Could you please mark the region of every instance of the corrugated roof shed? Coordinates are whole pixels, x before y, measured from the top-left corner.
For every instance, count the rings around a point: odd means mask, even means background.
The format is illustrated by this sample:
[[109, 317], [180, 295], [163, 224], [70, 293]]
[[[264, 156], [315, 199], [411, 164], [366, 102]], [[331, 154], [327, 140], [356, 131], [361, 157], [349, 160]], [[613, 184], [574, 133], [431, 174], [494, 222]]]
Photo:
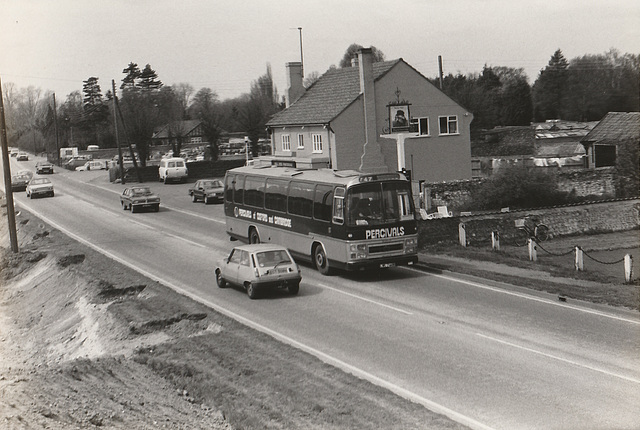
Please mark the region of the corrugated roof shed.
[[[340, 69], [331, 69], [323, 75], [294, 103], [288, 108], [275, 114], [267, 124], [268, 126], [289, 125], [320, 124], [326, 124], [335, 118], [360, 95], [359, 67], [348, 67]], [[374, 80], [377, 80], [403, 59], [398, 59], [392, 61], [373, 63], [373, 70]]]
[[580, 142], [584, 142], [614, 144], [626, 140], [640, 140], [640, 112], [609, 112]]
[[168, 138], [170, 126], [177, 130], [179, 128], [186, 135], [192, 131], [201, 124], [201, 120], [184, 120], [180, 121], [175, 121], [165, 125], [151, 138]]

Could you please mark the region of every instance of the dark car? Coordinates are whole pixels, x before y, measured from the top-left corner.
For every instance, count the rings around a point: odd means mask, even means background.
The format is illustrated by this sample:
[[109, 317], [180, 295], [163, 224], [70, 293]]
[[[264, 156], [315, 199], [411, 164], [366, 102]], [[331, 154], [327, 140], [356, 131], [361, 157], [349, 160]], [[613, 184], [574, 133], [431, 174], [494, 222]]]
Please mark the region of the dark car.
[[38, 174], [45, 174], [43, 173], [51, 174], [53, 173], [54, 165], [46, 161], [42, 161], [44, 162], [37, 162], [35, 167], [37, 175]]
[[26, 188], [26, 193], [27, 197], [32, 199], [38, 196], [47, 196], [54, 197], [54, 188], [52, 182], [47, 178], [35, 178], [31, 179]]
[[291, 295], [298, 294], [301, 280], [301, 273], [298, 266], [291, 256], [287, 248], [278, 245], [267, 243], [260, 244], [242, 245], [233, 248], [229, 256], [220, 261], [215, 270], [217, 285], [222, 289], [228, 284], [237, 285], [244, 288], [251, 299], [256, 298], [259, 290], [270, 288], [287, 288]]
[[206, 204], [208, 204], [214, 201], [222, 202], [224, 195], [224, 185], [222, 181], [218, 179], [202, 179], [197, 181], [192, 188], [189, 188], [189, 194], [191, 197], [193, 202], [202, 201]]
[[17, 155], [17, 161], [28, 161], [29, 159], [29, 157], [27, 153], [25, 152], [19, 152]]
[[28, 184], [31, 178], [29, 176], [22, 174], [11, 175], [11, 188], [12, 192], [15, 191], [25, 191]]
[[125, 210], [129, 209], [133, 213], [141, 209], [150, 209], [156, 212], [159, 212], [160, 198], [155, 194], [151, 190], [148, 186], [133, 186], [125, 189], [120, 196], [120, 201], [123, 209]]

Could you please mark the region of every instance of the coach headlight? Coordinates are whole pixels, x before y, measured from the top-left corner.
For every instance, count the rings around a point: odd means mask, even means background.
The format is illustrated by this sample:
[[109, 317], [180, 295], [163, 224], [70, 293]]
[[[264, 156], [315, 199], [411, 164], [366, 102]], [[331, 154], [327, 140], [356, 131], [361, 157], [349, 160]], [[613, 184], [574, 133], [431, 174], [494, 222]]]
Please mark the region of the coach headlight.
[[367, 258], [367, 245], [365, 244], [350, 244], [350, 259], [354, 260], [357, 259], [362, 259]]
[[406, 240], [405, 238], [404, 249], [405, 253], [415, 253], [417, 250], [417, 238], [407, 238]]

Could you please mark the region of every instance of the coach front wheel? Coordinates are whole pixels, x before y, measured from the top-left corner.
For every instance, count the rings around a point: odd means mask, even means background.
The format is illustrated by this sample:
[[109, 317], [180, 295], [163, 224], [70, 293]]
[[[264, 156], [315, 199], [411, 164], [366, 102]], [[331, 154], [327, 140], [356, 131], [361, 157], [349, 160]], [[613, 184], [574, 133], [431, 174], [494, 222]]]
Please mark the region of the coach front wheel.
[[313, 257], [314, 263], [317, 269], [321, 274], [325, 275], [329, 275], [331, 270], [330, 269], [329, 264], [326, 253], [323, 246], [319, 244], [315, 246], [313, 253]]
[[260, 243], [260, 237], [256, 229], [255, 228], [251, 228], [249, 234], [249, 243], [253, 244], [257, 244]]

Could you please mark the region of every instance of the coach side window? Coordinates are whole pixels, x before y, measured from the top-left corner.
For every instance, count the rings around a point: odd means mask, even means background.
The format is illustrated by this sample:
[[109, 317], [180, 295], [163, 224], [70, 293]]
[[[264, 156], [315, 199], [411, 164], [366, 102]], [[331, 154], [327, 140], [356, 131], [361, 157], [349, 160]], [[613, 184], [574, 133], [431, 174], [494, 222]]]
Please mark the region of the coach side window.
[[332, 210], [333, 194], [333, 187], [325, 185], [317, 185], [316, 187], [314, 199], [314, 218], [325, 221], [331, 221]]
[[245, 181], [245, 194], [244, 199], [245, 205], [248, 205], [262, 208], [264, 205], [264, 195], [265, 181], [263, 178], [255, 177], [248, 176]]
[[227, 202], [231, 202], [233, 201], [233, 197], [234, 185], [235, 176], [231, 175], [227, 175], [225, 178], [225, 201]]
[[245, 177], [241, 175], [237, 175], [236, 177], [235, 175], [234, 188], [234, 202], [236, 203], [243, 204], [244, 191], [244, 187]]
[[310, 218], [312, 215], [313, 206], [314, 184], [292, 181], [289, 186], [288, 211], [291, 214], [304, 216]]
[[269, 178], [266, 183], [265, 200], [265, 208], [281, 212], [286, 212], [287, 208], [287, 200], [288, 182], [284, 180], [274, 179]]
[[333, 222], [336, 224], [344, 224], [344, 204], [345, 188], [339, 187], [335, 189], [334, 201], [333, 206]]

